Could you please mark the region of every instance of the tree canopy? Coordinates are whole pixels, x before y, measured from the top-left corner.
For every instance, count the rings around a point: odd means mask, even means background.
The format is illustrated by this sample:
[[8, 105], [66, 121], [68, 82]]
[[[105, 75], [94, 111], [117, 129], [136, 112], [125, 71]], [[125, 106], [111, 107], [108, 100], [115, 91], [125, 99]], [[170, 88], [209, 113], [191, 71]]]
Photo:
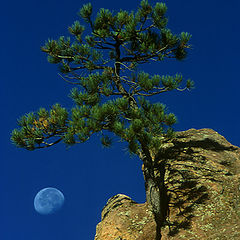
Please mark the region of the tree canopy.
[[[189, 79], [185, 81], [185, 86], [181, 86], [184, 79], [178, 72], [175, 76], [158, 74], [152, 75], [142, 70], [144, 65], [152, 62], [159, 63], [168, 59], [184, 60], [190, 47], [189, 41], [192, 36], [186, 32], [175, 34], [167, 27], [168, 20], [166, 16], [167, 6], [163, 3], [158, 2], [153, 6], [146, 0], [142, 0], [136, 12], [121, 10], [116, 13], [107, 9], [100, 9], [94, 17], [92, 5], [88, 4], [83, 5], [79, 12], [80, 21], [76, 21], [69, 27], [70, 37], [61, 36], [58, 40], [49, 39], [41, 49], [46, 54], [50, 63], [55, 64], [59, 67], [60, 77], [70, 84], [75, 86], [71, 91], [71, 97], [76, 105], [69, 111], [57, 103], [49, 109], [41, 108], [37, 111], [29, 113], [21, 117], [18, 121], [19, 128], [13, 130], [11, 139], [16, 146], [30, 150], [49, 147], [62, 141], [68, 145], [85, 142], [94, 134], [98, 134], [103, 145], [110, 147], [113, 135], [128, 143], [129, 151], [134, 154], [140, 154], [143, 148], [157, 150], [163, 138], [172, 136], [173, 132], [171, 127], [176, 121], [175, 114], [167, 112], [166, 107], [160, 103], [150, 103], [149, 97], [170, 91], [177, 90], [181, 91], [193, 88], [193, 82]], [[84, 22], [85, 26], [80, 22]]]

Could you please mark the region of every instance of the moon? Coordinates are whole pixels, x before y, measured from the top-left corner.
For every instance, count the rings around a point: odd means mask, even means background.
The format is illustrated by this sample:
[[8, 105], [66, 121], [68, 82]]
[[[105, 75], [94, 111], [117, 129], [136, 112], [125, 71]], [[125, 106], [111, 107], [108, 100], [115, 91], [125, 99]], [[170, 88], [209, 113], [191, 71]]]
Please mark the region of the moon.
[[55, 213], [57, 211], [61, 208], [64, 202], [64, 196], [62, 192], [55, 188], [51, 187], [47, 187], [39, 191], [36, 195], [34, 199], [34, 207], [36, 211], [40, 214], [46, 215]]

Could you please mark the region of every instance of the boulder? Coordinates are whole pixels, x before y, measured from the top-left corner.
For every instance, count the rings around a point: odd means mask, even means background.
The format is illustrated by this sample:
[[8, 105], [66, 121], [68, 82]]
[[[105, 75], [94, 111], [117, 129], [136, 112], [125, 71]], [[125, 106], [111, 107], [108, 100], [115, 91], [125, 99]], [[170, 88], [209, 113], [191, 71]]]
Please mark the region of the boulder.
[[[227, 239], [236, 240], [240, 239], [240, 148], [232, 145], [222, 136], [213, 130], [209, 129], [192, 129], [182, 132], [178, 132], [173, 140], [164, 143], [155, 158], [156, 166], [158, 161], [166, 161], [166, 168], [165, 183], [168, 188], [169, 206], [169, 212], [165, 226], [162, 229], [162, 239], [180, 239], [194, 240], [198, 239], [217, 240]], [[150, 206], [146, 203], [141, 204], [137, 203], [127, 196], [122, 194], [118, 194], [110, 199], [103, 209], [101, 222], [97, 226], [95, 240], [154, 240], [156, 233], [156, 224]]]

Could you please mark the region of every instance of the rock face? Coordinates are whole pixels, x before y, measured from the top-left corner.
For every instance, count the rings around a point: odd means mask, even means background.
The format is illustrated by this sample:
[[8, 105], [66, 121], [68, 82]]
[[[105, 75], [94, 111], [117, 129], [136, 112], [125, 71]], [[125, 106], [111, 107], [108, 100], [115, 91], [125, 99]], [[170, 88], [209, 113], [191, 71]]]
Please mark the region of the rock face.
[[[232, 145], [222, 136], [210, 129], [201, 129], [199, 130], [192, 129], [182, 132], [178, 132], [176, 138], [170, 142], [164, 144], [155, 161], [165, 160], [168, 164], [165, 178], [165, 182], [168, 188], [169, 204], [169, 214], [166, 225], [162, 230], [162, 239], [181, 239], [194, 240], [198, 239], [215, 240], [222, 240], [226, 239], [236, 240], [240, 239], [240, 148]], [[122, 194], [118, 194], [110, 199], [107, 203], [102, 212], [102, 220], [97, 226], [95, 240], [154, 240], [156, 232], [156, 225], [150, 208], [147, 203], [141, 204], [136, 203], [129, 197]]]
[[132, 200], [127, 196], [122, 194], [118, 194], [108, 200], [107, 204], [104, 208], [102, 212], [102, 222], [98, 224], [96, 233], [95, 240], [121, 240], [125, 239], [127, 240], [131, 240], [140, 239], [138, 240], [154, 239], [155, 234], [154, 230], [155, 228], [155, 224], [154, 219], [152, 213], [147, 204], [138, 204]]

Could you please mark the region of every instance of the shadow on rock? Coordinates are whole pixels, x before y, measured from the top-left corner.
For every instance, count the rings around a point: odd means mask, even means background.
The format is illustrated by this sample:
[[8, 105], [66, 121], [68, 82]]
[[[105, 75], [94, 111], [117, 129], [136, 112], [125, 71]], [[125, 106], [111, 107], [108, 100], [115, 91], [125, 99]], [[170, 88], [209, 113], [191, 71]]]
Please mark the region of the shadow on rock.
[[225, 151], [233, 150], [234, 146], [226, 146], [208, 137], [203, 137], [199, 139], [189, 140], [187, 136], [182, 135], [179, 132], [177, 138], [171, 143], [166, 144], [165, 148], [164, 148], [158, 152], [155, 163], [156, 173], [160, 172], [159, 166], [164, 162], [166, 168], [166, 173], [165, 184], [168, 188], [168, 217], [165, 225], [167, 225], [169, 229], [168, 236], [175, 236], [182, 229], [190, 229], [192, 225], [192, 219], [200, 214], [194, 211], [202, 204], [206, 204], [209, 199], [209, 195], [211, 195], [211, 185], [218, 189], [219, 194], [223, 194], [222, 176], [232, 175], [231, 173], [221, 166], [230, 165], [226, 162], [220, 162], [216, 167], [216, 161], [214, 165], [207, 155], [216, 153], [221, 154]]

